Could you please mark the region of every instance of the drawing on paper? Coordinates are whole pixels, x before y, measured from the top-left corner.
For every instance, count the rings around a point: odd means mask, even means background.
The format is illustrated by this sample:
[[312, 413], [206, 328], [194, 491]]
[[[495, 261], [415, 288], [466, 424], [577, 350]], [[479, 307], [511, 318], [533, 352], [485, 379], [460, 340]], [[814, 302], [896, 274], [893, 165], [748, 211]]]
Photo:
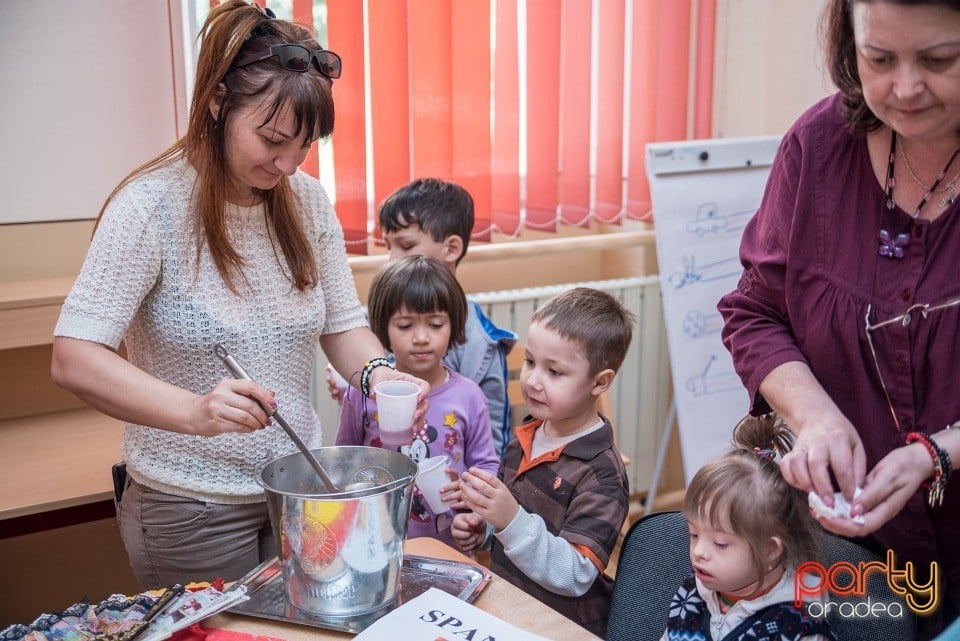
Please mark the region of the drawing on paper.
[[691, 310], [685, 314], [682, 320], [682, 328], [685, 334], [692, 338], [698, 338], [719, 333], [723, 326], [722, 316], [717, 312], [706, 314], [696, 310]]
[[708, 282], [739, 276], [742, 271], [737, 257], [724, 259], [697, 267], [695, 256], [684, 255], [681, 260], [682, 264], [682, 270], [673, 272], [668, 279], [669, 284], [675, 289], [679, 289], [690, 284]]
[[756, 210], [752, 209], [743, 210], [721, 215], [717, 203], [711, 202], [698, 205], [695, 219], [687, 223], [686, 232], [702, 236], [706, 234], [733, 233], [740, 233]]
[[711, 354], [706, 365], [700, 375], [689, 377], [686, 382], [686, 389], [695, 396], [709, 395], [732, 391], [742, 390], [742, 384], [734, 371], [711, 371], [712, 367], [718, 358], [715, 354]]

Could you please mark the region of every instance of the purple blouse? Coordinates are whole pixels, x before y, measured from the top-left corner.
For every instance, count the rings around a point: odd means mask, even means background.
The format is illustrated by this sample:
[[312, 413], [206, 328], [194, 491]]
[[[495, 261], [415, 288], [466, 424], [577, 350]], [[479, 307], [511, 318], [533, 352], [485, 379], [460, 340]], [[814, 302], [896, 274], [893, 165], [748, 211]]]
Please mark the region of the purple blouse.
[[[902, 261], [878, 256], [878, 237], [882, 213], [884, 227], [890, 227], [883, 190], [872, 169], [865, 138], [851, 135], [841, 114], [838, 95], [817, 103], [798, 120], [784, 137], [772, 168], [758, 212], [745, 229], [740, 250], [744, 271], [737, 288], [720, 299], [718, 307], [724, 318], [723, 340], [753, 401], [752, 413], [769, 411], [758, 390], [761, 382], [776, 367], [791, 360], [807, 363], [822, 386], [857, 429], [866, 448], [868, 470], [893, 449], [903, 445], [907, 431], [935, 432], [960, 419], [960, 305], [940, 310], [925, 318], [915, 313], [908, 327], [897, 322], [871, 331], [877, 359], [903, 431], [895, 427], [866, 338], [865, 319], [868, 304], [872, 304], [872, 324], [901, 314], [913, 305], [946, 301], [960, 296], [960, 204], [955, 204], [935, 221], [911, 220], [907, 213], [896, 208], [894, 233], [908, 231], [911, 240]], [[925, 575], [930, 561], [940, 560], [947, 577], [944, 587], [960, 602], [960, 484], [954, 480], [946, 492], [943, 507], [928, 512], [923, 491], [916, 492], [899, 515], [874, 534], [880, 546], [896, 551], [898, 566], [912, 559]]]

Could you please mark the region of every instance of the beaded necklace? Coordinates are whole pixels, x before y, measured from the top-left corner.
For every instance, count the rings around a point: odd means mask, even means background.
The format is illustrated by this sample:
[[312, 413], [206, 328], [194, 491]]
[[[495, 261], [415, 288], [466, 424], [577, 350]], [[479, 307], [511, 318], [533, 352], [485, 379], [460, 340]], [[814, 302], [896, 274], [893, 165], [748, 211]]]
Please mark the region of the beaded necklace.
[[[905, 250], [909, 246], [910, 236], [908, 232], [901, 232], [894, 235], [891, 230], [894, 226], [894, 207], [893, 192], [895, 185], [894, 172], [896, 157], [896, 148], [897, 138], [896, 131], [891, 130], [891, 138], [886, 185], [886, 198], [885, 205], [888, 212], [889, 222], [889, 228], [881, 228], [879, 232], [879, 247], [878, 252], [881, 257], [899, 260], [905, 256]], [[917, 219], [922, 209], [930, 198], [945, 176], [947, 171], [960, 152], [960, 148], [957, 148], [937, 177], [933, 185], [928, 189], [912, 214], [909, 214], [913, 220]], [[881, 212], [881, 226], [882, 224], [883, 216]]]

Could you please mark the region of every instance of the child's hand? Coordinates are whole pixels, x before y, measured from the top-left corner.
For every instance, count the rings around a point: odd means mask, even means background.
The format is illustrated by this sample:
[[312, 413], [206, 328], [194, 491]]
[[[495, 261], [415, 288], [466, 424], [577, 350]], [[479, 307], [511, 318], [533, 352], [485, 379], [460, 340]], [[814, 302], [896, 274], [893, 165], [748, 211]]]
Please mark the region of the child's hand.
[[329, 362], [325, 368], [325, 379], [329, 393], [332, 399], [339, 403], [341, 400], [341, 389], [346, 387], [347, 383], [336, 371]]
[[460, 490], [460, 486], [459, 473], [455, 468], [449, 467], [445, 471], [451, 479], [451, 482], [441, 487], [440, 491], [441, 495], [441, 500], [445, 503], [450, 503], [450, 509], [457, 510], [463, 509], [466, 507], [462, 500], [462, 494]]
[[486, 524], [482, 517], [474, 513], [459, 513], [454, 516], [451, 527], [451, 532], [454, 542], [461, 551], [468, 552], [473, 550], [480, 546], [484, 541], [486, 537]]
[[462, 474], [461, 493], [466, 507], [477, 513], [498, 530], [505, 528], [515, 517], [519, 509], [519, 505], [505, 484], [492, 474], [478, 468], [472, 468]]

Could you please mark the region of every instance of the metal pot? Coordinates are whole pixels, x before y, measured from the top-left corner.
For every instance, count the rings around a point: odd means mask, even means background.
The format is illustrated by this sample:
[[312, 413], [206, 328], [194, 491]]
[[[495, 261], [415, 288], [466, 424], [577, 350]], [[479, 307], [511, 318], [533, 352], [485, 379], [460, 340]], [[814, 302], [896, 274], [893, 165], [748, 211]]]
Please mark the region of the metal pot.
[[343, 488], [345, 492], [329, 493], [302, 453], [289, 454], [267, 463], [258, 474], [257, 481], [265, 490], [288, 601], [297, 608], [322, 617], [347, 617], [363, 615], [390, 606], [397, 597], [413, 484], [418, 466], [407, 456], [398, 452], [369, 447], [327, 447], [311, 450], [337, 487]]

